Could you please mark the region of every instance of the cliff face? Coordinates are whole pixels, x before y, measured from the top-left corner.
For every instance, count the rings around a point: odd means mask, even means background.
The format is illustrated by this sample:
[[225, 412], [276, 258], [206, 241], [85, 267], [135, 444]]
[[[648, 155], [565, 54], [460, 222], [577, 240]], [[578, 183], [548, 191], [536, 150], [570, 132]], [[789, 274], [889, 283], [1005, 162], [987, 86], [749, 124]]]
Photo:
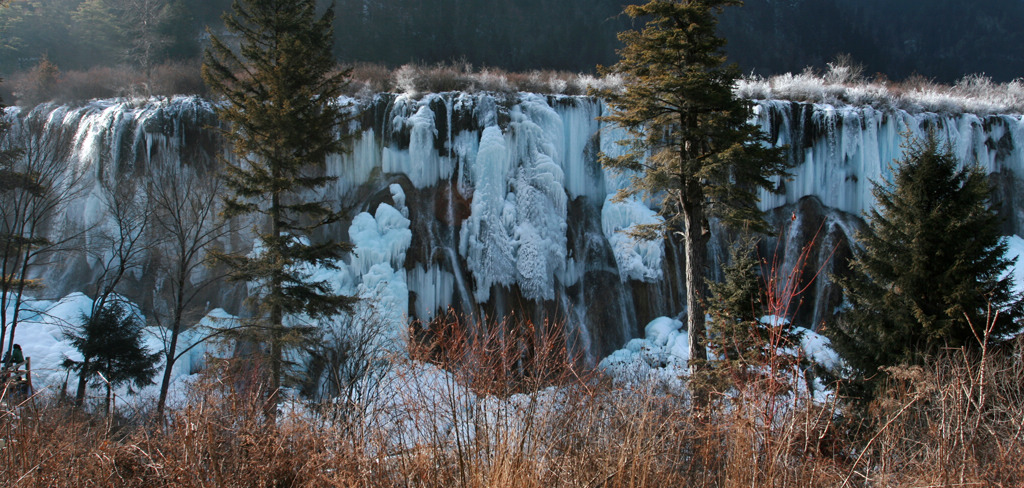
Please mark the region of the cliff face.
[[995, 115], [912, 113], [900, 110], [882, 110], [869, 107], [838, 106], [764, 100], [756, 106], [756, 121], [777, 144], [790, 146], [789, 156], [794, 166], [792, 179], [782, 183], [780, 194], [762, 193], [761, 205], [779, 229], [783, 245], [770, 238], [762, 248], [769, 253], [779, 248], [781, 268], [788, 273], [800, 258], [802, 250], [809, 246], [809, 253], [803, 260], [801, 281], [806, 282], [816, 274], [819, 278], [809, 290], [801, 309], [796, 311], [797, 321], [815, 327], [828, 320], [841, 300], [840, 292], [831, 286], [828, 275], [843, 271], [851, 252], [850, 247], [856, 231], [863, 223], [860, 217], [875, 203], [871, 192], [874, 182], [890, 181], [892, 174], [892, 163], [902, 157], [908, 140], [924, 138], [929, 131], [934, 131], [939, 139], [950, 146], [961, 162], [978, 164], [989, 174], [994, 190], [993, 196], [1004, 219], [1004, 235], [1024, 233], [1024, 196], [1021, 177], [1024, 173], [1024, 153], [1020, 150], [1024, 137], [1024, 118], [1020, 115]]
[[[567, 322], [571, 343], [594, 359], [620, 347], [654, 317], [685, 312], [680, 255], [672, 242], [637, 243], [618, 232], [636, 222], [652, 222], [658, 218], [642, 201], [612, 202], [609, 197], [628, 180], [628, 175], [609, 174], [596, 162], [599, 151], [616, 152], [622, 133], [595, 120], [604, 111], [601, 101], [584, 97], [447, 93], [417, 99], [385, 94], [365, 101], [346, 100], [356, 115], [348, 130], [356, 136], [350, 153], [330, 158], [323, 171], [338, 178], [327, 191], [353, 218], [323, 230], [322, 236], [351, 240], [358, 246], [337, 277], [338, 289], [369, 296], [386, 292], [396, 321], [403, 316], [426, 321], [448, 309], [479, 319], [515, 315], [539, 323], [549, 320]], [[797, 320], [811, 326], [826, 321], [841, 298], [826, 279], [829, 272], [841, 270], [849, 256], [852, 236], [861, 223], [858, 216], [872, 204], [871, 181], [886, 180], [906, 138], [935, 130], [964, 161], [976, 161], [991, 174], [1009, 235], [1024, 229], [1024, 192], [1018, 191], [1024, 169], [1024, 124], [1020, 116], [942, 115], [769, 101], [757, 103], [754, 119], [778, 144], [789, 145], [794, 178], [780, 183], [781, 194], [763, 194], [761, 205], [781, 233], [762, 242], [762, 253], [775, 256], [781, 273], [804, 268], [803, 281], [819, 274], [796, 313]], [[9, 113], [14, 122], [13, 136], [34, 136], [48, 157], [64, 159], [68, 173], [84, 175], [84, 191], [54, 219], [53, 232], [71, 232], [102, 225], [107, 219], [102, 202], [110, 188], [144, 176], [155, 165], [213, 165], [223, 150], [211, 126], [216, 124], [210, 103], [194, 97], [135, 104], [102, 100], [79, 108], [43, 105], [27, 113]], [[61, 255], [60, 264], [36, 267], [50, 297], [86, 289], [97, 272], [97, 258], [81, 250]], [[163, 306], [153, 291], [162, 286], [153, 258], [134, 272], [126, 291], [147, 310]], [[238, 311], [245, 288], [225, 286], [208, 293], [209, 306]], [[231, 250], [251, 247], [250, 224], [238, 222], [223, 245]], [[724, 256], [729, 236], [722, 230], [711, 243], [714, 257]]]

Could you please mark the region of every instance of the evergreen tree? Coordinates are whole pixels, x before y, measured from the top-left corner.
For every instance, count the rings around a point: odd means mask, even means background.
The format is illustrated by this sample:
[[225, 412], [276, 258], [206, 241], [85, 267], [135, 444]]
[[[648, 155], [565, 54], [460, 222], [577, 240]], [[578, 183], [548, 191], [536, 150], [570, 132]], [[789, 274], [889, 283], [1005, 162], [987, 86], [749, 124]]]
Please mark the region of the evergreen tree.
[[[86, 290], [94, 297], [89, 312], [83, 315], [83, 326], [77, 331], [72, 330], [64, 334], [83, 355], [82, 362], [65, 360], [64, 366], [79, 373], [75, 404], [80, 406], [84, 401], [88, 381], [103, 383], [103, 378], [94, 378], [98, 371], [103, 373], [106, 380], [113, 382], [110, 375], [119, 376], [112, 368], [135, 366], [140, 370], [144, 369], [138, 354], [149, 355], [148, 351], [138, 352], [131, 349], [141, 347], [142, 320], [124, 305], [123, 300], [115, 291], [122, 287], [124, 278], [134, 272], [144, 272], [146, 256], [149, 250], [148, 240], [152, 211], [151, 201], [146, 192], [139, 192], [134, 180], [125, 180], [116, 185], [103, 185], [106, 214], [109, 218], [108, 224], [90, 230], [88, 238], [95, 246], [90, 254], [96, 263], [95, 274]], [[137, 385], [149, 384], [152, 374], [147, 379], [136, 381]], [[111, 386], [108, 382], [108, 404]], [[159, 355], [152, 355], [154, 362]]]
[[215, 35], [205, 56], [202, 74], [213, 91], [224, 98], [217, 115], [228, 125], [223, 133], [237, 159], [225, 162], [225, 183], [231, 194], [225, 200], [225, 217], [252, 216], [267, 224], [257, 229], [259, 253], [224, 256], [234, 280], [260, 284], [250, 339], [269, 345], [270, 383], [272, 395], [276, 395], [282, 376], [282, 351], [287, 344], [304, 341], [303, 327], [286, 327], [285, 316], [303, 314], [314, 319], [328, 316], [350, 309], [354, 298], [335, 294], [327, 281], [312, 281], [304, 265], [335, 267], [335, 261], [352, 248], [349, 243], [311, 240], [313, 231], [341, 218], [329, 202], [316, 200], [313, 195], [333, 179], [324, 175], [324, 162], [327, 155], [345, 150], [347, 140], [339, 138], [337, 130], [345, 116], [337, 101], [346, 82], [347, 72], [332, 72], [335, 67], [331, 52], [333, 8], [317, 17], [315, 0], [236, 0], [232, 6], [233, 14], [224, 18], [227, 30], [236, 35], [240, 45], [237, 54]]
[[999, 234], [1000, 220], [990, 203], [990, 187], [986, 176], [977, 166], [969, 165], [958, 169], [958, 161], [949, 148], [940, 146], [933, 134], [926, 139], [911, 144], [905, 157], [895, 167], [891, 185], [876, 183], [873, 191], [878, 205], [868, 214], [868, 227], [859, 237], [860, 248], [851, 263], [851, 274], [840, 280], [850, 307], [830, 333], [838, 350], [858, 372], [871, 376], [880, 366], [920, 362], [943, 347], [977, 346], [987, 324], [992, 326], [991, 340], [1016, 329], [1024, 308], [1021, 297], [1013, 294], [1011, 277], [1003, 274], [1013, 264], [1005, 256], [1006, 246]]
[[790, 375], [794, 368], [808, 366], [795, 351], [800, 342], [800, 335], [788, 319], [788, 312], [778, 298], [789, 292], [799, 280], [799, 271], [794, 270], [787, 276], [781, 276], [777, 262], [770, 263], [758, 258], [756, 239], [749, 237], [735, 242], [730, 249], [728, 264], [723, 267], [723, 281], [710, 284], [711, 296], [709, 311], [710, 318], [708, 346], [717, 358], [707, 372], [709, 381], [723, 381], [718, 386], [723, 389], [742, 388], [757, 384], [764, 392], [774, 395], [789, 391], [792, 386]]
[[[125, 57], [122, 47], [127, 45], [130, 40], [123, 24], [119, 22], [117, 15], [110, 2], [103, 0], [82, 0], [71, 13], [71, 21], [69, 27], [76, 42], [88, 50], [88, 61], [83, 68], [93, 65], [103, 65], [112, 66], [123, 62]], [[66, 69], [68, 65], [59, 61], [58, 64]]]
[[705, 319], [707, 247], [709, 236], [708, 216], [716, 216], [730, 224], [764, 230], [765, 224], [757, 207], [757, 189], [773, 189], [772, 177], [786, 173], [781, 150], [767, 148], [765, 136], [747, 122], [751, 103], [736, 98], [731, 90], [739, 74], [735, 65], [726, 65], [721, 51], [726, 41], [715, 35], [716, 16], [724, 6], [740, 4], [735, 0], [653, 0], [644, 5], [627, 6], [625, 12], [629, 17], [649, 19], [642, 31], [626, 31], [618, 37], [624, 43], [618, 63], [605, 72], [623, 75], [626, 90], [604, 94], [612, 110], [604, 120], [625, 128], [631, 133], [624, 156], [602, 158], [605, 167], [638, 172], [626, 194], [643, 193], [658, 198], [665, 225], [660, 228], [636, 228], [637, 235], [655, 239], [663, 230], [681, 228], [686, 260], [687, 327], [690, 343], [690, 357], [699, 365], [705, 358]]
[[197, 32], [189, 28], [189, 19], [181, 3], [167, 0], [84, 0], [75, 11], [75, 20], [79, 26], [81, 38], [97, 50], [112, 51], [114, 59], [127, 62], [143, 70], [148, 82], [153, 67], [160, 61], [167, 58], [169, 48], [181, 49]]
[[[83, 359], [79, 362], [65, 357], [64, 367], [77, 372], [83, 379], [80, 384], [90, 381], [96, 386], [106, 386], [106, 405], [109, 412], [112, 389], [126, 384], [140, 388], [152, 384], [152, 379], [157, 374], [156, 363], [160, 358], [160, 353], [150, 353], [143, 343], [143, 324], [136, 315], [127, 310], [120, 301], [113, 300], [96, 310], [92, 316], [83, 316], [83, 325], [80, 330], [66, 332], [65, 336], [74, 348], [82, 354]], [[84, 399], [84, 390], [80, 387], [75, 403], [81, 404]]]
[[713, 318], [710, 327], [709, 347], [719, 355], [722, 361], [741, 369], [754, 364], [760, 364], [767, 340], [765, 330], [758, 320], [765, 313], [761, 288], [760, 265], [756, 253], [756, 242], [749, 240], [739, 240], [730, 248], [729, 263], [723, 267], [723, 282], [709, 284], [711, 295], [709, 315]]

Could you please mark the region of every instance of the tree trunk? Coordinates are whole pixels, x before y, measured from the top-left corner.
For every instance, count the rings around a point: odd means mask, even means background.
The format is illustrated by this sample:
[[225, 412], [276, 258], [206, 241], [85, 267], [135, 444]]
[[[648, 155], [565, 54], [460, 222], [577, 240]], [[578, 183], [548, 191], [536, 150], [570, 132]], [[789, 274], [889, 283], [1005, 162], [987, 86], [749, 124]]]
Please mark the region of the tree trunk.
[[79, 373], [79, 377], [75, 400], [75, 406], [81, 407], [84, 403], [86, 390], [87, 374], [90, 364], [90, 358], [84, 358]]
[[266, 410], [267, 418], [276, 419], [279, 392], [281, 384], [283, 354], [282, 339], [283, 334], [282, 315], [279, 306], [273, 306], [270, 315], [271, 325], [270, 364], [271, 368], [269, 390]]
[[[8, 345], [6, 347], [6, 354], [13, 354], [13, 346], [15, 343], [15, 337], [16, 329], [20, 319], [20, 309], [24, 301], [24, 293], [26, 285], [25, 278], [27, 274], [28, 263], [30, 256], [23, 256], [22, 264], [20, 268], [18, 281], [13, 302], [14, 306], [10, 323], [10, 329]], [[34, 237], [34, 233], [31, 237], [30, 238]]]
[[157, 407], [157, 414], [162, 415], [165, 408], [171, 376], [171, 370], [175, 362], [176, 345], [179, 337], [179, 326], [174, 326], [171, 333], [171, 337], [165, 360], [165, 366], [161, 384], [160, 392]]
[[[283, 318], [283, 311], [281, 305], [281, 297], [283, 293], [283, 288], [279, 277], [275, 274], [271, 281], [270, 291], [271, 303], [269, 314], [271, 338], [270, 363], [271, 371], [270, 375], [269, 394], [266, 410], [267, 418], [276, 419], [278, 398], [281, 384], [283, 352], [283, 346], [282, 342], [284, 333]], [[279, 264], [283, 268], [282, 250], [274, 247], [281, 245], [279, 240], [283, 233], [280, 220], [281, 210], [280, 197], [278, 193], [273, 193], [269, 215], [271, 222], [271, 235], [278, 241], [266, 252], [274, 252]], [[279, 176], [279, 170], [275, 168], [274, 173], [275, 178]]]
[[[172, 368], [175, 362], [176, 348], [182, 326], [185, 303], [185, 285], [188, 279], [188, 270], [185, 258], [180, 258], [178, 263], [176, 292], [174, 298], [174, 316], [171, 325], [171, 337], [166, 352], [165, 365], [157, 407], [157, 414], [162, 416], [165, 408]], [[178, 255], [184, 257], [186, 253], [182, 252]]]
[[690, 369], [692, 373], [703, 366], [707, 359], [706, 348], [705, 302], [707, 297], [706, 269], [707, 265], [707, 247], [708, 235], [705, 226], [705, 216], [702, 191], [697, 183], [691, 183], [687, 188], [682, 207], [684, 220], [685, 278], [687, 302], [687, 329], [689, 345]]

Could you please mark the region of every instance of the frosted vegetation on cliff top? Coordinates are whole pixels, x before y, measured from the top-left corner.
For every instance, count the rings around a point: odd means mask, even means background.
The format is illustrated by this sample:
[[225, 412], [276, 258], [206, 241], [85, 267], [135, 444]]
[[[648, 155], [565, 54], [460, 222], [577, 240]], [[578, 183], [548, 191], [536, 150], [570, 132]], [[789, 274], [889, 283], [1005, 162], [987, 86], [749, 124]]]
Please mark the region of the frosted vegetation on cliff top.
[[[788, 100], [836, 105], [845, 104], [897, 109], [909, 112], [973, 113], [978, 115], [1024, 113], [1024, 77], [1008, 83], [995, 83], [983, 74], [966, 75], [954, 85], [942, 85], [922, 77], [912, 77], [902, 81], [891, 81], [880, 75], [870, 79], [863, 74], [863, 69], [846, 60], [830, 63], [826, 72], [817, 72], [810, 68], [799, 74], [789, 73], [765, 77], [750, 75], [738, 81], [734, 91], [739, 97], [761, 100]], [[500, 69], [473, 66], [467, 63], [407, 64], [395, 69], [372, 63], [357, 63], [352, 68], [347, 95], [365, 99], [382, 92], [403, 93], [416, 100], [428, 93], [456, 92], [531, 93], [566, 95], [583, 95], [594, 92], [624, 89], [622, 76], [596, 76], [592, 74], [545, 70], [511, 72]], [[18, 105], [29, 108], [46, 101], [71, 104], [99, 98], [145, 99], [152, 96], [192, 95], [209, 96], [198, 72], [179, 65], [158, 66], [153, 77], [155, 81], [139, 91], [141, 75], [120, 69], [94, 69], [87, 72], [65, 72], [44, 91], [40, 79], [28, 73], [15, 74], [11, 80]]]
[[[750, 75], [739, 80], [735, 88], [736, 95], [743, 98], [761, 100], [787, 100], [838, 105], [844, 104], [866, 106], [882, 109], [898, 109], [913, 113], [923, 112], [993, 114], [1024, 113], [1024, 77], [1008, 83], [996, 83], [983, 74], [966, 75], [954, 85], [943, 85], [922, 77], [912, 77], [902, 81], [890, 81], [880, 74], [871, 80], [864, 75], [862, 67], [841, 59], [829, 64], [825, 72], [816, 72], [810, 68], [799, 74], [789, 73], [765, 77]], [[621, 75], [600, 77], [594, 75], [547, 71], [515, 73], [491, 69], [476, 69], [469, 64], [418, 65], [405, 65], [394, 71], [368, 65], [358, 65], [352, 72], [352, 90], [366, 95], [383, 91], [403, 93], [415, 98], [427, 93], [454, 91], [477, 92], [526, 92], [577, 95], [598, 91], [624, 89]]]
[[786, 100], [837, 105], [845, 104], [886, 109], [898, 109], [913, 113], [927, 112], [944, 113], [973, 113], [978, 115], [1024, 113], [1024, 77], [1008, 83], [995, 83], [985, 75], [966, 75], [954, 85], [941, 85], [922, 78], [913, 78], [898, 82], [881, 79], [868, 80], [860, 73], [858, 68], [842, 65], [830, 64], [829, 71], [821, 75], [808, 70], [799, 74], [789, 73], [767, 77], [749, 76], [738, 81], [735, 92], [739, 97], [760, 100]]

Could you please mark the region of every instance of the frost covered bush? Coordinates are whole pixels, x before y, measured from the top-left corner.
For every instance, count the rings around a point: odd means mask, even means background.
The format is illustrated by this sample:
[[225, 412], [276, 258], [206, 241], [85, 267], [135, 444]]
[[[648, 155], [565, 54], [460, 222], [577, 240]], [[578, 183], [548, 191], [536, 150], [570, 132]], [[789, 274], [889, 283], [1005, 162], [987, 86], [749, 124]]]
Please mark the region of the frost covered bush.
[[396, 91], [405, 94], [411, 98], [417, 97], [419, 93], [417, 85], [417, 79], [418, 75], [417, 70], [414, 66], [406, 64], [401, 67], [393, 73], [393, 84]]
[[509, 93], [521, 92], [562, 95], [585, 95], [589, 90], [621, 89], [622, 78], [615, 76], [598, 77], [591, 75], [549, 70], [536, 70], [525, 72], [511, 72], [496, 68], [476, 68], [469, 63], [459, 62], [430, 65], [406, 64], [394, 70], [380, 65], [358, 64], [353, 67], [349, 94], [363, 93], [367, 95], [382, 92], [397, 92], [415, 99], [427, 93], [439, 93], [451, 91]]
[[808, 69], [799, 74], [789, 73], [767, 77], [751, 76], [738, 81], [734, 91], [738, 96], [749, 99], [772, 99], [831, 104], [865, 105], [885, 109], [901, 109], [910, 112], [963, 113], [967, 112], [982, 115], [1000, 113], [1024, 113], [1024, 79], [1018, 79], [1008, 83], [997, 84], [984, 75], [967, 75], [953, 86], [943, 86], [919, 77], [913, 77], [901, 82], [893, 82], [883, 79], [868, 80], [859, 74], [856, 68], [840, 64], [829, 64], [831, 70], [821, 76]]
[[831, 62], [827, 63], [828, 69], [824, 76], [826, 82], [844, 84], [860, 83], [865, 81], [864, 74], [864, 66], [858, 63], [855, 63], [849, 55], [840, 55], [837, 59]]
[[573, 84], [580, 93], [597, 92], [609, 91], [618, 92], [624, 90], [624, 79], [621, 74], [611, 74], [599, 77], [587, 74], [580, 74], [573, 80]]

